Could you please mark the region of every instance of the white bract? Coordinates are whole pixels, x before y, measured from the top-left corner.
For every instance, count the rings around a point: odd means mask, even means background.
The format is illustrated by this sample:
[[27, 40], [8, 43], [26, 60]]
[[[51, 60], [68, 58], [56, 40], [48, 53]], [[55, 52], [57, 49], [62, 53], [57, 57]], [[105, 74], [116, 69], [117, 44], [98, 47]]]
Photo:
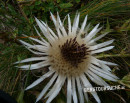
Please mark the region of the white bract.
[[[42, 33], [42, 34], [35, 28], [38, 35], [39, 35], [40, 39], [38, 39], [30, 37], [28, 37], [36, 43], [37, 44], [30, 44], [24, 41], [20, 40], [21, 43], [30, 51], [34, 54], [39, 55], [36, 57], [29, 58], [15, 63], [25, 63], [32, 62], [35, 64], [28, 64], [20, 66], [17, 67], [23, 70], [34, 70], [42, 68], [44, 72], [44, 67], [48, 67], [48, 72], [46, 73], [26, 88], [26, 90], [30, 89], [42, 82], [45, 79], [51, 77], [50, 81], [48, 82], [37, 98], [36, 102], [40, 100], [44, 95], [47, 99], [46, 103], [49, 103], [57, 96], [61, 89], [64, 84], [67, 84], [67, 103], [71, 103], [73, 99], [73, 103], [78, 103], [78, 100], [80, 103], [84, 103], [85, 99], [88, 101], [88, 95], [87, 93], [83, 91], [84, 87], [88, 87], [92, 88], [92, 86], [88, 79], [88, 78], [95, 83], [101, 86], [108, 86], [108, 84], [102, 78], [113, 81], [117, 81], [118, 77], [112, 74], [109, 65], [115, 65], [117, 64], [97, 59], [95, 55], [102, 52], [107, 51], [113, 48], [115, 46], [108, 46], [115, 40], [110, 40], [99, 44], [95, 43], [100, 39], [103, 38], [107, 33], [97, 36], [98, 37], [94, 36], [103, 28], [99, 28], [99, 24], [97, 24], [88, 34], [88, 31], [89, 25], [86, 26], [87, 19], [87, 15], [85, 18], [80, 29], [79, 24], [79, 19], [80, 15], [76, 14], [73, 24], [73, 26], [71, 22], [69, 14], [68, 17], [68, 27], [66, 30], [57, 12], [57, 17], [56, 19], [52, 13], [51, 14], [52, 20], [55, 26], [56, 32], [55, 32], [50, 28], [49, 28], [47, 24], [42, 21], [35, 18], [36, 21]], [[100, 100], [95, 90], [95, 92], [90, 92], [97, 102], [100, 103]], [[45, 39], [41, 37], [45, 37], [47, 39]]]

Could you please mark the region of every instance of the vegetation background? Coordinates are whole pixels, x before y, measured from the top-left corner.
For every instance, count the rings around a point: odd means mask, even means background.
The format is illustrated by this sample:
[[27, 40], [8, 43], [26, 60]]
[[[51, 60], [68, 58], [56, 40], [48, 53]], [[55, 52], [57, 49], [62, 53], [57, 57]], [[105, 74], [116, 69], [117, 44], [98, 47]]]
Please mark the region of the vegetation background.
[[[21, 71], [12, 64], [15, 62], [24, 59], [33, 55], [22, 45], [18, 41], [18, 39], [27, 40], [28, 42], [28, 37], [23, 37], [22, 34], [24, 34], [38, 38], [35, 30], [34, 29], [34, 25], [36, 25], [34, 18], [34, 16], [48, 23], [51, 28], [54, 28], [54, 25], [52, 25], [52, 21], [50, 15], [50, 10], [55, 16], [58, 10], [60, 15], [62, 20], [63, 20], [65, 16], [70, 12], [72, 21], [76, 12], [80, 12], [80, 21], [83, 21], [84, 17], [88, 14], [88, 23], [91, 23], [90, 29], [98, 23], [99, 23], [103, 26], [103, 30], [99, 33], [107, 32], [111, 32], [101, 41], [104, 41], [110, 39], [115, 39], [115, 42], [112, 44], [116, 47], [109, 52], [100, 54], [97, 58], [106, 59], [120, 65], [111, 70], [121, 79], [117, 83], [108, 81], [110, 85], [116, 85], [120, 84], [125, 86], [125, 90], [106, 91], [102, 92], [98, 92], [100, 98], [103, 103], [128, 103], [130, 96], [130, 68], [129, 70], [130, 64], [130, 25], [130, 0], [0, 0], [0, 88], [8, 93], [16, 99], [18, 103], [34, 103], [36, 97], [40, 92], [46, 83], [49, 79], [30, 90], [24, 91], [25, 87], [26, 87], [40, 76], [42, 72], [40, 71]], [[52, 103], [66, 103], [66, 90], [63, 88], [59, 95], [54, 99]], [[97, 103], [90, 94], [88, 99], [90, 99], [89, 103]], [[46, 100], [43, 99], [37, 103], [45, 103]], [[68, 27], [67, 26], [66, 21], [64, 26]], [[92, 84], [96, 86], [98, 85]]]

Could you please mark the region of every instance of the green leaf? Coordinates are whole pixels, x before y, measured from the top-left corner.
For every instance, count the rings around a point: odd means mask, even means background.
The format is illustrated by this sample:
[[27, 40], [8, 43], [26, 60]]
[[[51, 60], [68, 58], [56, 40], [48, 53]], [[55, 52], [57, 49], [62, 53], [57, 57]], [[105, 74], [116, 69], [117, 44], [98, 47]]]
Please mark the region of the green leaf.
[[61, 5], [60, 3], [60, 8], [68, 8], [73, 6], [73, 4], [71, 3], [62, 3]]
[[129, 20], [125, 20], [127, 21], [123, 24], [119, 30], [120, 31], [126, 31], [130, 30], [130, 18]]
[[41, 4], [41, 0], [39, 0], [35, 2], [35, 5], [40, 5]]
[[57, 3], [60, 3], [60, 0], [57, 0]]
[[119, 83], [126, 86], [130, 88], [130, 72], [128, 75], [124, 76], [122, 80], [118, 81]]
[[17, 101], [19, 103], [24, 103], [23, 97], [24, 95], [24, 91], [22, 90], [18, 96]]
[[79, 3], [80, 1], [81, 0], [76, 0], [76, 3]]

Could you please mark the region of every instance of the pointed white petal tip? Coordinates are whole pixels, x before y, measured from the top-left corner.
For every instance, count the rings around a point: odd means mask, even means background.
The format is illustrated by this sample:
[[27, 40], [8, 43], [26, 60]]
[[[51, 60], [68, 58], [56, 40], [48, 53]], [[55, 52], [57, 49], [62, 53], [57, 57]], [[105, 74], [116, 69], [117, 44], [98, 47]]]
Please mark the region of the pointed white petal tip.
[[113, 49], [115, 46], [110, 46], [105, 49], [108, 50], [106, 49], [110, 50]]
[[17, 68], [19, 68], [19, 66], [14, 66]]
[[114, 39], [110, 40], [113, 42], [116, 40]]
[[117, 76], [117, 81], [120, 80], [119, 76], [118, 78]]
[[35, 103], [36, 103], [40, 100], [36, 99]]
[[35, 103], [36, 103], [40, 100], [36, 100]]
[[26, 91], [30, 89], [31, 88], [26, 87], [25, 90]]
[[99, 23], [95, 26], [97, 27], [101, 24]]
[[[112, 64], [115, 66], [120, 66], [118, 64], [114, 63]], [[118, 69], [119, 71], [119, 68]]]
[[18, 61], [12, 64], [16, 65], [14, 64], [19, 64], [23, 62], [20, 61]]
[[52, 14], [52, 12], [50, 11], [51, 16]]
[[110, 46], [112, 50], [115, 46]]
[[35, 20], [37, 20], [37, 19], [34, 15]]
[[110, 65], [115, 66], [119, 66], [119, 65], [115, 63], [110, 62], [109, 61]]
[[54, 16], [52, 12], [50, 12], [51, 17], [53, 18]]
[[21, 68], [21, 66], [14, 66], [17, 68]]
[[12, 64], [19, 64], [21, 62], [19, 61], [16, 62]]

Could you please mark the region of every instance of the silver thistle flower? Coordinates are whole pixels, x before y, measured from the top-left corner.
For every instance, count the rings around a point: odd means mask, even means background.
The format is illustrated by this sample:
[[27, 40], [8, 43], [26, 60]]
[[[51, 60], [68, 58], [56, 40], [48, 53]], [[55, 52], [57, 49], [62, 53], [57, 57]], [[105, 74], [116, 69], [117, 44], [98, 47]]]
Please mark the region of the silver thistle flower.
[[[20, 41], [26, 48], [34, 54], [39, 55], [41, 56], [29, 58], [15, 63], [25, 63], [35, 61], [39, 62], [34, 64], [29, 65], [17, 66], [23, 70], [32, 70], [36, 69], [43, 68], [47, 66], [49, 71], [39, 78], [26, 88], [26, 90], [30, 89], [42, 82], [45, 79], [51, 76], [53, 77], [50, 80], [41, 92], [37, 98], [36, 102], [39, 101], [46, 93], [48, 94], [44, 97], [49, 99], [47, 99], [46, 103], [49, 103], [57, 96], [65, 82], [67, 82], [67, 103], [71, 103], [72, 101], [72, 97], [74, 103], [78, 103], [78, 98], [76, 97], [80, 97], [79, 98], [80, 103], [84, 103], [84, 96], [87, 101], [88, 101], [88, 97], [87, 92], [84, 92], [83, 89], [85, 87], [92, 87], [91, 83], [89, 82], [88, 78], [95, 83], [101, 86], [108, 86], [108, 85], [102, 78], [113, 81], [117, 81], [118, 77], [112, 74], [111, 69], [107, 66], [110, 65], [115, 65], [117, 64], [97, 59], [94, 55], [111, 49], [115, 46], [108, 46], [115, 40], [111, 40], [98, 44], [96, 44], [96, 40], [97, 41], [106, 35], [107, 33], [101, 35], [97, 37], [94, 36], [101, 30], [98, 23], [88, 34], [88, 30], [89, 26], [86, 26], [87, 19], [87, 15], [85, 18], [82, 24], [80, 30], [78, 26], [79, 24], [79, 19], [80, 15], [78, 14], [76, 15], [72, 26], [71, 23], [70, 17], [68, 14], [68, 31], [66, 31], [62, 23], [58, 14], [57, 12], [57, 20], [51, 12], [51, 16], [57, 32], [55, 34], [52, 29], [50, 29], [46, 23], [35, 18], [38, 25], [46, 39], [43, 39], [41, 35], [36, 28], [35, 28], [38, 35], [39, 35], [41, 40], [35, 38], [29, 37], [29, 38], [37, 43], [38, 44], [30, 44], [21, 40]], [[99, 103], [100, 103], [100, 100], [95, 90], [94, 92], [90, 92], [96, 100]], [[85, 37], [81, 37], [82, 34], [85, 34]], [[78, 93], [76, 93], [76, 92], [76, 87], [78, 91]], [[53, 87], [49, 90], [48, 90], [51, 86]]]

